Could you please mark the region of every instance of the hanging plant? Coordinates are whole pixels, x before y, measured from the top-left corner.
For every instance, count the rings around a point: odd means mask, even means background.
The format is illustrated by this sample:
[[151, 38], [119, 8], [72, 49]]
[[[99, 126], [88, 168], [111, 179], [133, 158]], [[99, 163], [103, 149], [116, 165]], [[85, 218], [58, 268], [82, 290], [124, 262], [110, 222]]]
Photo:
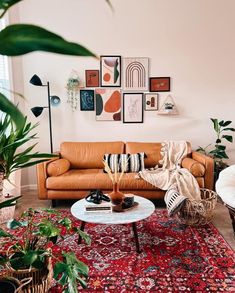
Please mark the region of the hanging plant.
[[77, 109], [78, 107], [79, 94], [80, 86], [80, 80], [78, 74], [75, 70], [73, 70], [70, 75], [69, 79], [68, 79], [66, 87], [67, 89], [67, 103], [69, 103], [73, 111]]

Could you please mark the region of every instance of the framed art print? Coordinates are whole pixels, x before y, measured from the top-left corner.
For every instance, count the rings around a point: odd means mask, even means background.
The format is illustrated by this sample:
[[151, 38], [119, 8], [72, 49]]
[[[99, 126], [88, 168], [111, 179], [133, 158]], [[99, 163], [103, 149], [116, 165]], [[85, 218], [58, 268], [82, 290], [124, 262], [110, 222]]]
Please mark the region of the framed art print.
[[86, 87], [99, 87], [99, 70], [86, 70], [85, 73]]
[[80, 90], [80, 110], [83, 111], [94, 111], [94, 90]]
[[104, 55], [100, 57], [100, 71], [101, 87], [120, 87], [121, 85], [121, 56], [104, 56]]
[[123, 123], [143, 123], [143, 93], [124, 93], [123, 96]]
[[158, 110], [158, 94], [156, 93], [146, 93], [145, 96], [145, 110], [148, 111], [154, 111]]
[[121, 94], [120, 89], [101, 88], [103, 89], [97, 89], [95, 90], [96, 110], [96, 120], [99, 121], [120, 121], [121, 119]]
[[170, 91], [170, 77], [151, 77], [150, 80], [150, 87], [149, 91], [152, 92], [166, 92]]
[[123, 90], [147, 91], [148, 89], [149, 67], [149, 58], [143, 57], [138, 57], [140, 58], [134, 57], [130, 58], [124, 58], [122, 59], [123, 65], [123, 77], [124, 75], [123, 82]]

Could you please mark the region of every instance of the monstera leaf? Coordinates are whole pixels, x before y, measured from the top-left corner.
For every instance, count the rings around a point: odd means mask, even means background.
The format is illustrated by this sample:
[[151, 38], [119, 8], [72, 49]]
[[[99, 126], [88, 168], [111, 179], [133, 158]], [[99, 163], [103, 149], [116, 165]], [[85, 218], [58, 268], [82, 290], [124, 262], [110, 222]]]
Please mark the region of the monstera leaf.
[[62, 54], [81, 56], [94, 56], [96, 55], [84, 47], [78, 44], [67, 41], [60, 36], [38, 26], [26, 24], [16, 24], [14, 25], [10, 25], [8, 26], [0, 32], [0, 54], [10, 56], [17, 56], [26, 54], [30, 52], [37, 51], [44, 51]]
[[3, 17], [3, 16], [10, 7], [17, 3], [21, 1], [22, 0], [0, 0], [0, 9], [1, 15], [0, 13], [0, 18]]
[[23, 127], [25, 119], [23, 115], [17, 107], [5, 96], [1, 93], [0, 94], [0, 111], [1, 111], [10, 115], [16, 125], [19, 129]]

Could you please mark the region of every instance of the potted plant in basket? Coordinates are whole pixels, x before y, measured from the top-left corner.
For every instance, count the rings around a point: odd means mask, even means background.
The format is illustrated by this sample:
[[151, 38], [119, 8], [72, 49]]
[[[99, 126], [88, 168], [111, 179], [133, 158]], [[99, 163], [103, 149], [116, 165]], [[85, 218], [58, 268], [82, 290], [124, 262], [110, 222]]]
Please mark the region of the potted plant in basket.
[[[35, 286], [34, 290], [43, 288], [46, 293], [50, 286], [52, 275], [52, 271], [54, 271], [54, 278], [62, 287], [64, 293], [76, 293], [79, 282], [82, 287], [86, 288], [86, 279], [88, 275], [88, 267], [83, 262], [79, 261], [73, 251], [63, 250], [60, 245], [66, 238], [71, 237], [76, 234], [84, 239], [90, 245], [90, 239], [87, 234], [83, 232], [73, 224], [71, 220], [60, 212], [52, 209], [47, 209], [39, 211], [30, 208], [22, 214], [19, 220], [15, 220], [9, 221], [8, 226], [9, 230], [0, 229], [1, 246], [0, 253], [0, 264], [4, 265], [9, 275], [20, 280], [26, 277], [33, 277], [33, 282], [28, 285], [30, 289]], [[42, 292], [40, 291], [32, 291], [35, 292]]]

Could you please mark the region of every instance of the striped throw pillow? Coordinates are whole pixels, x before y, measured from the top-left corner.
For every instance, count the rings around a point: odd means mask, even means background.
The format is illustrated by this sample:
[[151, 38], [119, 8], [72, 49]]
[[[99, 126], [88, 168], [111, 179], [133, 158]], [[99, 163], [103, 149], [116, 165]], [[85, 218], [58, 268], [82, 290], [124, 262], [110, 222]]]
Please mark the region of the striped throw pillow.
[[145, 154], [146, 153], [142, 152], [141, 153], [131, 154], [106, 154], [104, 155], [104, 159], [107, 163], [110, 168], [111, 172], [114, 173], [115, 171], [115, 167], [117, 172], [122, 172], [124, 168], [124, 173], [133, 172], [138, 172], [143, 170], [144, 168], [144, 162]]

